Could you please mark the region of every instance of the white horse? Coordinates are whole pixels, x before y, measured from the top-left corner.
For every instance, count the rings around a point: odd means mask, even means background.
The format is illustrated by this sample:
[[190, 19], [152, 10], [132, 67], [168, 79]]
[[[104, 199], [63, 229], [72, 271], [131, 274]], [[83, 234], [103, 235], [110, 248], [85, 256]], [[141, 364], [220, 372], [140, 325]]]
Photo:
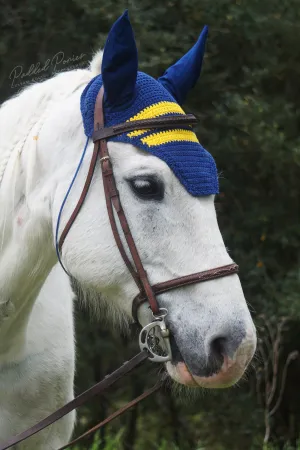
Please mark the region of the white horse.
[[[91, 79], [100, 73], [102, 52], [98, 52], [87, 69], [61, 73], [46, 81], [31, 86], [2, 105], [0, 109], [0, 388], [0, 442], [26, 429], [73, 398], [74, 344], [72, 307], [73, 295], [68, 277], [57, 263], [55, 248], [55, 231], [58, 214], [86, 141], [79, 106], [81, 93]], [[226, 250], [217, 223], [213, 195], [198, 197], [190, 195], [164, 161], [129, 144], [109, 141], [108, 146], [120, 195], [138, 250], [152, 284], [184, 275], [232, 263]], [[256, 333], [237, 274], [176, 290], [158, 296], [160, 304], [168, 310], [168, 324], [173, 336], [173, 360], [165, 365], [170, 377], [183, 385], [216, 388], [232, 385], [242, 376], [255, 351]], [[96, 170], [87, 199], [63, 246], [62, 261], [100, 315], [103, 302], [109, 306], [114, 324], [124, 326], [131, 321], [131, 303], [138, 291], [117, 249], [107, 215], [100, 170]], [[75, 415], [70, 414], [42, 432], [19, 445], [17, 449], [28, 450], [55, 449], [67, 443], [72, 433]], [[66, 223], [79, 197], [86, 175], [93, 146], [90, 142], [80, 171], [63, 210], [61, 228]], [[158, 183], [164, 198], [143, 200], [138, 198], [140, 189], [158, 190]], [[149, 323], [149, 310], [144, 304], [139, 310], [138, 319], [143, 326]]]

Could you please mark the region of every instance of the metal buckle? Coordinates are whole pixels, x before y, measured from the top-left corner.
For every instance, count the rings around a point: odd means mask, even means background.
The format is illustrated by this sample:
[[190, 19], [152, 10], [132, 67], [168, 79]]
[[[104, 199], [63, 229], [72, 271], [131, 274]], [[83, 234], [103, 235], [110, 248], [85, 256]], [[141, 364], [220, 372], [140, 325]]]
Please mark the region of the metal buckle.
[[166, 326], [165, 319], [168, 312], [166, 308], [160, 308], [161, 314], [157, 315], [152, 314], [154, 320], [143, 328], [140, 333], [139, 338], [139, 344], [141, 351], [148, 351], [150, 361], [157, 362], [166, 362], [171, 360], [172, 358], [171, 348], [169, 338], [169, 331]]

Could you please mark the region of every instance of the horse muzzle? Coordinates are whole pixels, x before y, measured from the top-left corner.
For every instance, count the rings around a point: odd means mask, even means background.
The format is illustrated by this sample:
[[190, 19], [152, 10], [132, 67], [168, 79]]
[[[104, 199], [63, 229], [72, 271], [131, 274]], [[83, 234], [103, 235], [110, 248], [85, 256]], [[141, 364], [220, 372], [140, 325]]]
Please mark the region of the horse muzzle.
[[194, 356], [192, 364], [190, 355], [185, 355], [186, 361], [179, 351], [174, 351], [174, 341], [172, 346], [173, 354], [177, 356], [172, 360], [167, 362], [166, 366], [168, 373], [173, 380], [189, 387], [199, 387], [216, 389], [230, 387], [240, 380], [249, 364], [254, 354], [256, 346], [256, 335], [254, 331], [248, 331], [245, 337], [239, 345], [234, 353], [230, 355], [226, 354], [225, 346], [218, 349], [219, 354], [212, 354], [198, 355], [197, 359]]

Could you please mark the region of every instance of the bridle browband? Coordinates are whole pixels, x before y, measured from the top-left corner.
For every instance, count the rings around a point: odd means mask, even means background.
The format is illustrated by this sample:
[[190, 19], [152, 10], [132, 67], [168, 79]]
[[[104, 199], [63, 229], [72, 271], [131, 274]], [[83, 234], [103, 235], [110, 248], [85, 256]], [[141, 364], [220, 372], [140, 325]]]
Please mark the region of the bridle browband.
[[[120, 199], [115, 180], [106, 140], [111, 137], [136, 130], [158, 129], [169, 128], [176, 126], [191, 126], [197, 122], [193, 115], [174, 115], [136, 121], [130, 121], [111, 127], [104, 127], [103, 96], [103, 86], [97, 96], [94, 113], [94, 132], [93, 136], [94, 148], [87, 176], [80, 197], [74, 210], [64, 228], [59, 240], [58, 249], [61, 254], [63, 244], [82, 207], [90, 186], [98, 159], [100, 160], [107, 210], [113, 234], [121, 255], [139, 290], [139, 294], [134, 298], [132, 306], [132, 315], [135, 321], [138, 322], [137, 313], [138, 309], [143, 303], [148, 302], [153, 313], [153, 321], [144, 327], [141, 331], [139, 341], [141, 352], [104, 379], [30, 428], [0, 445], [0, 450], [5, 450], [25, 440], [50, 425], [86, 402], [94, 396], [100, 394], [111, 385], [144, 362], [148, 359], [158, 362], [165, 362], [171, 359], [171, 351], [169, 341], [169, 333], [164, 319], [167, 314], [167, 310], [160, 308], [156, 296], [168, 291], [189, 285], [231, 275], [238, 273], [238, 267], [235, 263], [212, 269], [176, 278], [156, 284], [152, 286], [145, 271], [128, 224]], [[62, 450], [94, 432], [162, 387], [160, 382], [151, 388], [69, 444], [57, 450]], [[114, 210], [118, 218], [133, 262], [131, 262], [123, 245], [115, 219]], [[164, 343], [164, 350], [153, 339], [153, 331], [158, 332]]]

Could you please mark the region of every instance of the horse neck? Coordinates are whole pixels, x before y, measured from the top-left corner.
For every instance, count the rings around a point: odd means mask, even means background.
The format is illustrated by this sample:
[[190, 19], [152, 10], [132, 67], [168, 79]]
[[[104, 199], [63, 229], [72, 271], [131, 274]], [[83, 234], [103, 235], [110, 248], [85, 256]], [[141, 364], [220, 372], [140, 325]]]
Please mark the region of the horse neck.
[[0, 188], [0, 208], [1, 212], [0, 227], [0, 364], [11, 362], [23, 358], [26, 350], [26, 331], [29, 318], [34, 304], [40, 290], [51, 269], [56, 261], [53, 241], [52, 224], [50, 206], [50, 191], [47, 193], [47, 174], [40, 170], [36, 163], [37, 157], [31, 141], [30, 146], [25, 142], [21, 155], [13, 150]]
[[[71, 111], [75, 111], [80, 131], [81, 119], [79, 105], [80, 88], [82, 89], [92, 77], [92, 73], [84, 69], [72, 72], [62, 73], [51, 79], [28, 88], [19, 96], [7, 102], [0, 110], [0, 132], [1, 136], [0, 155], [0, 309], [0, 363], [23, 352], [26, 339], [26, 328], [34, 303], [45, 280], [57, 260], [54, 246], [52, 208], [53, 196], [60, 177], [69, 180], [74, 170], [74, 158], [61, 151], [61, 144], [56, 141], [48, 148], [40, 137], [42, 131], [56, 107], [54, 117], [58, 114], [57, 110], [76, 92], [77, 99]], [[52, 138], [54, 130], [50, 126]]]

